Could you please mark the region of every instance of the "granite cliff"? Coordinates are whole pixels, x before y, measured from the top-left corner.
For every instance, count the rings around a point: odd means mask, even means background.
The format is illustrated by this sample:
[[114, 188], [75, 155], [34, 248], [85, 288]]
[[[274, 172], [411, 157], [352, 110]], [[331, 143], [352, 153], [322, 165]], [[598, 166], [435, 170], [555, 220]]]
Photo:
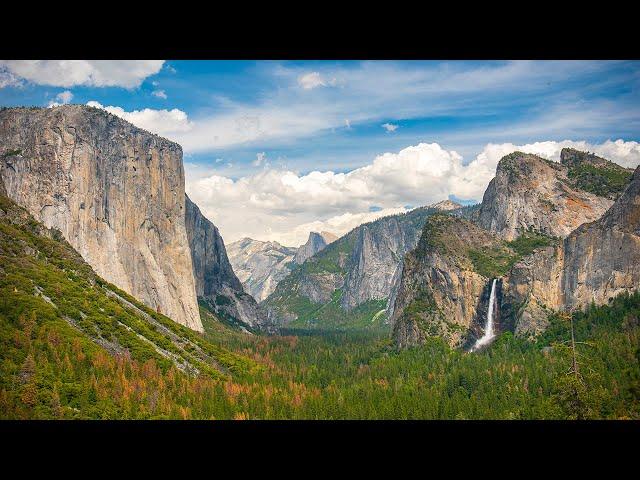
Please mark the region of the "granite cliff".
[[185, 205], [184, 176], [181, 146], [138, 128], [123, 120], [102, 110], [84, 106], [66, 105], [54, 108], [13, 108], [0, 110], [0, 171], [8, 196], [28, 211], [48, 228], [56, 228], [95, 270], [98, 275], [176, 321], [198, 331], [202, 330], [196, 298], [196, 291], [185, 225]]
[[310, 232], [307, 242], [299, 247], [296, 252], [294, 260], [297, 264], [303, 264], [306, 260], [322, 250], [328, 245], [338, 238], [332, 233], [323, 231], [324, 232]]
[[193, 266], [193, 273], [197, 295], [207, 306], [213, 312], [227, 320], [235, 323], [239, 322], [248, 326], [260, 328], [266, 327], [266, 315], [258, 306], [254, 298], [245, 292], [229, 261], [223, 240], [216, 226], [203, 215], [200, 209], [186, 196], [186, 230]]
[[560, 164], [517, 152], [503, 158], [498, 165], [496, 175], [485, 192], [482, 205], [469, 216], [457, 215], [433, 217], [427, 221], [418, 247], [405, 257], [404, 267], [392, 318], [395, 343], [399, 348], [422, 343], [427, 336], [442, 336], [453, 346], [467, 346], [482, 333], [488, 298], [488, 286], [492, 278], [498, 278], [497, 332], [508, 330], [530, 339], [546, 329], [550, 312], [584, 307], [592, 302], [599, 304], [606, 303], [616, 295], [640, 289], [640, 174], [588, 153], [566, 149], [562, 151]]
[[244, 238], [228, 245], [227, 253], [233, 269], [246, 291], [250, 294], [259, 302], [268, 297], [273, 291], [278, 283], [287, 276], [295, 265], [294, 259], [297, 249], [293, 247], [285, 247], [274, 241], [265, 242], [248, 238]]
[[498, 165], [495, 178], [490, 182], [485, 192], [476, 220], [480, 226], [508, 240], [514, 240], [522, 230], [533, 229], [552, 236], [565, 237], [581, 224], [599, 219], [612, 204], [615, 188], [598, 188], [597, 182], [605, 177], [588, 176], [591, 170], [605, 172], [610, 168], [612, 172], [622, 178], [622, 188], [626, 183], [632, 172], [608, 161], [607, 170], [600, 164], [606, 160], [593, 156], [575, 154], [573, 150], [563, 149], [560, 164], [535, 155], [515, 152], [502, 158]]
[[281, 324], [295, 323], [295, 325], [330, 328], [337, 327], [378, 325], [387, 321], [389, 300], [395, 294], [400, 278], [403, 255], [415, 247], [426, 219], [432, 214], [441, 211], [437, 206], [417, 208], [405, 214], [384, 217], [357, 227], [308, 259], [281, 281], [264, 303], [274, 321]]

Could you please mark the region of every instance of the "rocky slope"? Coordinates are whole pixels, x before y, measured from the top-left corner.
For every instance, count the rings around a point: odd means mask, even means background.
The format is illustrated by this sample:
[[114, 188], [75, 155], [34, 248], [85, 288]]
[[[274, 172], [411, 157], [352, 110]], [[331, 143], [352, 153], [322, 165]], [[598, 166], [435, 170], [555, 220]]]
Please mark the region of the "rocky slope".
[[227, 253], [233, 269], [245, 290], [259, 302], [268, 297], [273, 291], [278, 283], [289, 274], [295, 264], [294, 259], [297, 248], [283, 246], [274, 241], [265, 242], [248, 238], [244, 238], [228, 245]]
[[[574, 154], [572, 150], [564, 149], [561, 156], [562, 162], [558, 163], [544, 159], [535, 155], [516, 152], [502, 158], [498, 165], [495, 178], [489, 183], [476, 219], [480, 226], [509, 240], [516, 239], [522, 230], [533, 229], [553, 236], [564, 237], [583, 223], [597, 220], [613, 204], [610, 190], [594, 187], [587, 174], [582, 175], [576, 172], [580, 169], [606, 171], [599, 163], [598, 157]], [[609, 162], [613, 166], [612, 170], [622, 177], [631, 175], [625, 169]]]
[[405, 214], [389, 216], [361, 225], [329, 245], [323, 250], [310, 258], [279, 283], [274, 292], [263, 302], [274, 320], [282, 324], [293, 322], [299, 326], [341, 327], [348, 325], [368, 326], [375, 322], [380, 323], [386, 320], [388, 300], [393, 294], [399, 281], [404, 254], [416, 246], [426, 217], [440, 210], [430, 207], [422, 207]]
[[403, 271], [392, 318], [394, 341], [398, 347], [403, 348], [423, 343], [427, 336], [440, 336], [453, 346], [458, 348], [479, 335], [488, 305], [490, 279], [509, 266], [516, 254], [508, 245], [489, 232], [464, 219], [444, 214], [437, 214], [428, 218], [417, 247], [405, 256]]
[[315, 232], [310, 232], [307, 242], [299, 247], [296, 252], [294, 260], [297, 264], [303, 264], [306, 260], [322, 250], [328, 245], [337, 239], [335, 235], [329, 232], [324, 231], [319, 233]]
[[505, 280], [505, 294], [503, 298], [503, 309], [513, 316], [516, 333], [527, 337], [534, 336], [547, 326], [547, 317], [550, 310], [583, 308], [593, 302], [597, 305], [603, 304], [624, 291], [630, 292], [640, 287], [640, 169], [636, 169], [631, 182], [610, 209], [597, 221], [584, 224], [571, 233], [559, 246], [539, 251], [515, 265]]
[[254, 298], [245, 292], [241, 283], [235, 274], [229, 261], [223, 240], [217, 228], [214, 224], [204, 217], [197, 206], [187, 197], [186, 202], [186, 231], [193, 264], [193, 273], [197, 295], [207, 306], [211, 310], [221, 317], [234, 323], [240, 322], [251, 327], [267, 328], [267, 320], [266, 315], [258, 306]]
[[[499, 163], [495, 179], [490, 183], [481, 206], [471, 216], [479, 225], [470, 223], [463, 215], [431, 218], [427, 222], [418, 248], [406, 256], [402, 277], [393, 314], [394, 338], [397, 346], [404, 347], [421, 343], [428, 336], [442, 336], [453, 346], [468, 345], [481, 334], [486, 315], [489, 280], [499, 278], [497, 330], [512, 330], [518, 335], [530, 338], [545, 330], [551, 311], [586, 307], [591, 302], [602, 304], [622, 292], [640, 289], [640, 175], [637, 169], [630, 182], [629, 171], [598, 157], [571, 150], [564, 150], [559, 166], [534, 156], [517, 153], [503, 158]], [[606, 204], [611, 206], [598, 219], [582, 224], [567, 235], [566, 230], [581, 219], [591, 218]], [[549, 207], [540, 198], [556, 202]], [[578, 202], [584, 208], [574, 209]]]
[[[73, 342], [77, 356], [73, 355], [75, 368], [82, 368], [84, 356], [98, 352], [105, 356], [110, 355], [148, 365], [152, 363], [164, 371], [172, 367], [189, 374], [204, 374], [217, 378], [226, 377], [240, 365], [250, 365], [252, 362], [206, 340], [202, 336], [148, 307], [98, 276], [56, 229], [50, 229], [38, 222], [25, 210], [3, 194], [3, 187], [0, 179], [0, 298], [5, 299], [0, 307], [0, 321], [4, 340], [0, 349], [7, 358], [4, 365], [12, 365], [8, 358], [22, 348], [25, 354], [43, 353], [41, 357], [50, 358], [51, 351], [61, 352], [65, 342]], [[31, 329], [41, 329], [44, 334], [32, 342], [20, 329], [28, 317], [32, 319]], [[63, 385], [59, 377], [52, 377], [52, 370], [47, 362], [47, 376], [39, 379], [38, 384], [57, 379], [57, 385]], [[75, 374], [68, 357], [65, 364], [66, 374]], [[88, 363], [84, 365], [95, 371], [96, 363]]]
[[54, 108], [13, 108], [0, 110], [0, 171], [8, 196], [48, 227], [56, 228], [95, 270], [103, 278], [144, 302], [148, 306], [195, 330], [202, 331], [196, 297], [196, 290], [185, 224], [185, 201], [182, 151], [179, 145], [140, 129], [115, 116], [91, 107], [66, 105]]

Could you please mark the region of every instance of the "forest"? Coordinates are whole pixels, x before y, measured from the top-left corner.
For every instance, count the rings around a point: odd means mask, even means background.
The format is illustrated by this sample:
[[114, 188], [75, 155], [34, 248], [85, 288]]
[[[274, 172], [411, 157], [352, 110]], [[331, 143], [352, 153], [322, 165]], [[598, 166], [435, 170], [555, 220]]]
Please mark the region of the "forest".
[[631, 419], [640, 418], [640, 294], [618, 296], [609, 306], [593, 307], [573, 315], [578, 374], [572, 371], [571, 322], [565, 317], [553, 316], [550, 329], [534, 343], [519, 339], [506, 331], [487, 350], [471, 354], [450, 348], [436, 337], [423, 346], [399, 352], [392, 349], [387, 331], [288, 331], [284, 336], [254, 336], [227, 328], [206, 311], [202, 312], [206, 328], [205, 339], [252, 360], [261, 368], [240, 369], [228, 378], [215, 378], [205, 373], [189, 375], [171, 366], [162, 368], [155, 359], [134, 360], [129, 353], [113, 356], [64, 323], [39, 314], [36, 308], [9, 319], [2, 304], [0, 410], [2, 418], [159, 419], [588, 419], [592, 418]]

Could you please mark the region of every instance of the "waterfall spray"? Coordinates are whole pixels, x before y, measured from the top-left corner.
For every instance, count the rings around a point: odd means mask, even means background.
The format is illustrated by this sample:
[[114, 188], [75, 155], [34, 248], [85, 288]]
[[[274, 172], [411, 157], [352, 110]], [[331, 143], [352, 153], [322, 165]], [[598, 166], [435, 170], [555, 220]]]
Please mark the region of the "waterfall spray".
[[475, 345], [471, 348], [470, 353], [485, 345], [489, 343], [493, 339], [495, 335], [494, 333], [493, 322], [495, 298], [495, 290], [497, 279], [493, 279], [490, 296], [487, 318], [484, 335], [476, 341]]

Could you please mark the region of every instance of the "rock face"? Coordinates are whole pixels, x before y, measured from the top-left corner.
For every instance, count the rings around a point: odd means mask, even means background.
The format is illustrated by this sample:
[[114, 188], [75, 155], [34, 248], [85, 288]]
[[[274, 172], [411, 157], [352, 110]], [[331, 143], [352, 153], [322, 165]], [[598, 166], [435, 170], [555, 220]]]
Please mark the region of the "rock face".
[[587, 305], [592, 301], [598, 304], [606, 303], [609, 299], [625, 291], [631, 291], [640, 287], [640, 167], [637, 168], [629, 185], [621, 196], [602, 218], [595, 222], [583, 225], [571, 234], [564, 242], [564, 277], [563, 282], [564, 304], [566, 308], [573, 308]]
[[[557, 165], [539, 158], [518, 153], [507, 156], [500, 161], [496, 176], [485, 193], [483, 204], [468, 217], [464, 215], [433, 216], [427, 222], [418, 247], [406, 256], [392, 318], [396, 346], [404, 347], [421, 343], [429, 336], [441, 336], [452, 346], [466, 346], [481, 333], [486, 310], [488, 280], [499, 277], [497, 327], [527, 338], [535, 337], [547, 327], [549, 314], [554, 311], [583, 308], [591, 303], [602, 304], [619, 294], [640, 289], [640, 167], [634, 173], [593, 155], [567, 150], [561, 154], [562, 164]], [[582, 224], [566, 235], [567, 229], [577, 221], [592, 218], [604, 205], [610, 206], [599, 218]], [[547, 207], [546, 200], [558, 202]], [[466, 218], [473, 218], [479, 225], [471, 223]]]
[[294, 259], [297, 249], [293, 247], [285, 247], [274, 241], [265, 242], [248, 238], [244, 238], [236, 242], [229, 244], [227, 251], [233, 269], [245, 290], [259, 302], [263, 300], [272, 293], [278, 283], [289, 274], [294, 265]]
[[67, 105], [54, 108], [13, 108], [0, 110], [0, 172], [9, 197], [27, 210], [47, 227], [59, 229], [65, 238], [95, 270], [100, 276], [176, 321], [202, 332], [196, 297], [196, 291], [185, 225], [185, 201], [182, 151], [179, 145], [140, 129], [115, 116], [91, 107]]
[[439, 210], [423, 206], [405, 214], [385, 217], [359, 226], [307, 260], [279, 283], [275, 290], [264, 302], [274, 320], [280, 323], [286, 323], [305, 316], [312, 316], [322, 324], [322, 318], [318, 318], [315, 312], [321, 313], [325, 311], [322, 307], [331, 304], [348, 323], [352, 314], [364, 315], [361, 310], [369, 305], [371, 316], [378, 314], [399, 284], [403, 256], [416, 245], [427, 217]]
[[413, 224], [406, 222], [404, 217], [398, 216], [390, 216], [360, 227], [356, 231], [354, 248], [350, 258], [349, 267], [344, 283], [344, 294], [342, 298], [342, 308], [348, 311], [368, 300], [375, 299], [381, 300], [389, 298], [392, 289], [394, 280], [398, 278], [404, 254], [416, 246], [419, 236], [419, 229], [415, 229]]
[[229, 321], [243, 323], [251, 327], [266, 328], [267, 320], [266, 315], [258, 306], [254, 298], [245, 292], [241, 283], [235, 274], [229, 261], [223, 240], [217, 228], [214, 224], [204, 217], [197, 206], [186, 196], [186, 231], [193, 264], [193, 275], [197, 294], [207, 305], [213, 311]]
[[545, 330], [548, 325], [548, 317], [551, 312], [563, 308], [563, 292], [562, 285], [564, 270], [564, 250], [561, 244], [539, 249], [522, 259], [514, 265], [503, 281], [503, 289], [500, 303], [503, 314], [503, 318], [508, 319], [509, 329], [519, 336], [532, 338]]
[[[583, 223], [597, 220], [612, 205], [613, 200], [606, 195], [601, 196], [584, 189], [585, 185], [568, 175], [574, 171], [564, 164], [550, 161], [534, 155], [516, 152], [502, 158], [498, 165], [495, 178], [489, 183], [476, 219], [480, 226], [508, 240], [512, 240], [518, 236], [522, 230], [532, 229], [552, 236], [565, 237], [572, 231]], [[564, 153], [565, 164], [569, 154]], [[586, 157], [577, 163], [588, 161]]]
[[458, 203], [454, 202], [450, 200], [444, 200], [439, 202], [432, 205], [430, 207], [441, 211], [450, 211], [458, 209], [462, 207], [462, 205]]
[[439, 214], [430, 217], [427, 221], [418, 246], [405, 256], [403, 269], [392, 318], [394, 343], [400, 348], [422, 344], [428, 336], [443, 337], [452, 347], [461, 347], [480, 335], [488, 306], [491, 278], [478, 272], [469, 252], [475, 250], [507, 250], [495, 236], [465, 219]]
[[315, 232], [310, 232], [307, 242], [298, 248], [294, 259], [297, 264], [303, 264], [306, 260], [322, 250], [329, 244], [336, 240], [338, 237], [329, 232], [324, 231], [319, 233]]
[[603, 304], [624, 291], [631, 292], [640, 287], [640, 175], [637, 169], [631, 182], [611, 208], [599, 220], [581, 225], [556, 247], [542, 250], [525, 258], [514, 266], [505, 280], [504, 308], [514, 320], [515, 334], [531, 338], [545, 329], [550, 311], [583, 308], [591, 303]]

